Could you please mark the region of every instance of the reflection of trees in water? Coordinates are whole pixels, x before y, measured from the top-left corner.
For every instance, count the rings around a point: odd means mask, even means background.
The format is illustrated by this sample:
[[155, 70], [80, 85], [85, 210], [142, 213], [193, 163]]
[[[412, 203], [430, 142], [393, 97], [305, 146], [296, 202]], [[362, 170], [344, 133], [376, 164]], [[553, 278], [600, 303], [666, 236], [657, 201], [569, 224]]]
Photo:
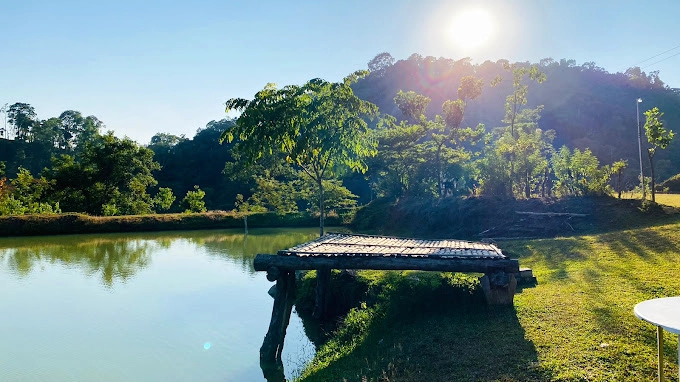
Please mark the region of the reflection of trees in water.
[[218, 256], [229, 260], [240, 267], [244, 272], [255, 273], [252, 262], [256, 254], [276, 254], [279, 250], [286, 249], [318, 237], [318, 229], [261, 229], [257, 230], [251, 229], [247, 236], [241, 231], [225, 233], [224, 231], [202, 231], [205, 235], [192, 236], [189, 241], [204, 248], [209, 255]]
[[248, 236], [239, 230], [182, 231], [174, 232], [91, 235], [79, 235], [21, 238], [0, 238], [0, 264], [4, 263], [11, 269], [22, 275], [26, 275], [42, 262], [60, 263], [69, 267], [80, 268], [89, 274], [101, 273], [102, 281], [110, 287], [116, 280], [124, 281], [134, 276], [137, 271], [149, 265], [153, 251], [170, 248], [177, 242], [190, 243], [203, 250], [209, 255], [226, 259], [237, 265], [245, 272], [254, 273], [252, 261], [256, 254], [261, 253], [275, 254], [278, 250], [285, 249], [315, 238], [317, 234], [315, 229], [264, 229], [252, 230]]
[[71, 236], [59, 238], [50, 238], [46, 240], [24, 239], [7, 240], [0, 243], [0, 256], [9, 268], [22, 275], [28, 275], [34, 267], [42, 262], [60, 263], [70, 268], [79, 268], [90, 274], [100, 273], [102, 280], [107, 286], [111, 286], [115, 280], [124, 281], [133, 276], [136, 271], [147, 266], [150, 261], [149, 247], [151, 243], [147, 241], [122, 238], [107, 239], [103, 238], [90, 239], [80, 236]]

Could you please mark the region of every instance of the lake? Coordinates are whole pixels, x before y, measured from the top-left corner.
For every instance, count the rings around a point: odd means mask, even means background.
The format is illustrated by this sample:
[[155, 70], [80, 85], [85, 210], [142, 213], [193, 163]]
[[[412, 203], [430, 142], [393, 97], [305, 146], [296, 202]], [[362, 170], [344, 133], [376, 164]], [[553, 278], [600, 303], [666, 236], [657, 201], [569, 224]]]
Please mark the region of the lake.
[[[259, 350], [270, 320], [273, 300], [267, 292], [272, 285], [263, 272], [255, 273], [251, 262], [256, 253], [272, 253], [318, 237], [318, 228], [253, 230], [246, 236], [239, 230], [190, 231], [159, 233], [50, 236], [22, 238], [0, 238], [0, 373], [5, 381], [264, 381], [259, 364]], [[293, 313], [287, 332], [283, 358], [287, 378], [294, 377], [314, 354], [314, 346], [306, 337], [300, 317]]]

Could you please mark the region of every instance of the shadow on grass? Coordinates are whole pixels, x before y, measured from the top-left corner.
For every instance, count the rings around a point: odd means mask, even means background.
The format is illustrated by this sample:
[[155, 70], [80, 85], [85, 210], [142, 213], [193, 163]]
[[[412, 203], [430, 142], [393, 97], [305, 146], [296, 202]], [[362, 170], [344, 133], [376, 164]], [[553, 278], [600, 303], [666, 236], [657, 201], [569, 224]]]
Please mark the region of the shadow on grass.
[[653, 260], [649, 255], [658, 255], [666, 253], [677, 253], [680, 249], [677, 244], [668, 237], [660, 234], [654, 230], [649, 229], [647, 230], [627, 233], [621, 233], [605, 234], [602, 238], [610, 247], [614, 251], [618, 254], [622, 254], [628, 252], [632, 253], [639, 257], [649, 261]]
[[561, 281], [571, 279], [568, 269], [569, 264], [578, 261], [585, 260], [590, 250], [590, 246], [585, 242], [577, 238], [559, 238], [557, 239], [543, 239], [534, 241], [528, 244], [525, 242], [505, 242], [501, 244], [503, 251], [508, 253], [512, 258], [519, 258], [521, 266], [525, 266], [524, 259], [531, 258], [530, 262], [539, 263], [545, 266], [550, 272], [544, 280], [539, 280], [539, 282], [552, 281]]
[[434, 279], [440, 276], [428, 276], [418, 273], [388, 280], [375, 306], [350, 312], [344, 323], [354, 329], [347, 331], [341, 327], [328, 344], [321, 347], [316, 359], [301, 380], [308, 381], [541, 381], [551, 379], [550, 372], [540, 367], [535, 346], [527, 338], [513, 307], [494, 308], [487, 307], [478, 284], [470, 283], [462, 287], [458, 279], [456, 285], [436, 286]]

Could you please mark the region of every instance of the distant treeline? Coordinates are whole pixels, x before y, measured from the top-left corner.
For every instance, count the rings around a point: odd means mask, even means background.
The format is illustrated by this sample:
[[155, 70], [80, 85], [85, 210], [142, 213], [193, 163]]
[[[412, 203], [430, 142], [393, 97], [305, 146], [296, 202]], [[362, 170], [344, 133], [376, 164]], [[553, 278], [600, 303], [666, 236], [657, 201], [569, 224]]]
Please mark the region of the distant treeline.
[[[663, 83], [658, 72], [645, 73], [636, 67], [621, 73], [610, 73], [592, 63], [577, 64], [572, 60], [545, 59], [536, 64], [500, 61], [472, 64], [469, 58], [456, 60], [415, 55], [397, 62], [386, 52], [369, 61], [369, 73], [352, 86], [356, 96], [378, 105], [381, 117], [371, 121], [378, 154], [367, 159], [368, 170], [364, 175], [338, 172], [324, 182], [325, 209], [343, 209], [381, 197], [414, 196], [432, 198], [478, 194], [522, 198], [602, 193], [637, 187], [639, 171], [635, 107], [640, 96], [641, 126], [645, 121], [643, 111], [656, 106], [665, 113], [664, 120], [670, 129], [680, 123], [680, 94]], [[146, 145], [115, 137], [98, 118], [69, 110], [56, 117], [40, 120], [31, 104], [17, 103], [3, 108], [9, 124], [0, 133], [0, 215], [49, 212], [84, 212], [94, 215], [110, 215], [215, 210], [295, 212], [318, 209], [314, 187], [286, 157], [273, 155], [253, 165], [243, 166], [233, 143], [218, 144], [221, 134], [235, 125], [236, 120], [211, 121], [191, 138], [160, 132]], [[659, 150], [654, 158], [657, 181], [680, 172], [680, 144], [673, 140], [666, 150]], [[649, 163], [645, 152], [645, 174], [649, 176]], [[644, 151], [650, 147], [643, 134]]]

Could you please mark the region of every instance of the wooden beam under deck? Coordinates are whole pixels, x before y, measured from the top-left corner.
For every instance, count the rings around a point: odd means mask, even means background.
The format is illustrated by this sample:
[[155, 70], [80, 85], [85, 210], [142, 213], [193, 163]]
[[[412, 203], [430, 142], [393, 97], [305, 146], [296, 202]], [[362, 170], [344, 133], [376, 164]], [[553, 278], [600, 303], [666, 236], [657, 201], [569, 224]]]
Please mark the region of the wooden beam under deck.
[[465, 272], [488, 273], [498, 272], [513, 273], [519, 273], [519, 263], [517, 259], [500, 258], [496, 259], [480, 258], [473, 258], [467, 259], [453, 258], [395, 256], [289, 256], [258, 254], [254, 260], [254, 270], [259, 271], [266, 271], [271, 268], [279, 268], [287, 270], [342, 269], [404, 270], [415, 270], [449, 272]]

